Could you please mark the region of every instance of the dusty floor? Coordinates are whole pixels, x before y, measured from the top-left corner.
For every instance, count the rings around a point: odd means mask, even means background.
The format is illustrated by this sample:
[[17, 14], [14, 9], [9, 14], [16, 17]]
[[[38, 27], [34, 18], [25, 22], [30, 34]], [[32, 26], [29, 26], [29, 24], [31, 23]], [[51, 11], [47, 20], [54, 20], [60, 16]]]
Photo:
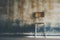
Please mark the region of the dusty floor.
[[53, 39], [49, 38], [51, 39], [47, 38], [24, 38], [16, 37], [18, 38], [14, 37], [15, 38], [9, 37], [0, 37], [0, 40], [60, 40], [60, 39]]

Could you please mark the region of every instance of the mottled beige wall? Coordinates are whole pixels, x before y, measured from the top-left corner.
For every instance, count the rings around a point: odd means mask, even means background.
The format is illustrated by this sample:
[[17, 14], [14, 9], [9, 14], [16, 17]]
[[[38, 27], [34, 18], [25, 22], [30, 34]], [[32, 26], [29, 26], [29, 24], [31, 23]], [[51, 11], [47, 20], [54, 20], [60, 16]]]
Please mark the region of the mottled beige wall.
[[[34, 19], [35, 20], [32, 15], [33, 15], [34, 12], [42, 12], [43, 10], [43, 1], [39, 0], [25, 0], [23, 5], [21, 2], [21, 0], [20, 1], [19, 6], [22, 6], [18, 8], [21, 8], [19, 10], [20, 18], [22, 18], [23, 22], [29, 24], [30, 24], [34, 23]], [[21, 9], [22, 7], [23, 9], [24, 10]], [[22, 11], [22, 12], [21, 13], [21, 11]], [[22, 16], [21, 17], [21, 15], [22, 15]]]
[[23, 20], [23, 23], [31, 24], [34, 23], [34, 19], [32, 18], [32, 14], [35, 12], [44, 12], [45, 14], [44, 21], [45, 23], [49, 22], [52, 23], [56, 23], [60, 22], [60, 15], [59, 17], [60, 13], [60, 0], [20, 0], [18, 3], [18, 14], [17, 12], [18, 16], [17, 17], [21, 20]]
[[60, 22], [60, 15], [59, 17], [60, 13], [60, 1], [59, 3], [60, 0], [47, 0], [47, 2], [45, 4], [45, 22], [57, 23]]

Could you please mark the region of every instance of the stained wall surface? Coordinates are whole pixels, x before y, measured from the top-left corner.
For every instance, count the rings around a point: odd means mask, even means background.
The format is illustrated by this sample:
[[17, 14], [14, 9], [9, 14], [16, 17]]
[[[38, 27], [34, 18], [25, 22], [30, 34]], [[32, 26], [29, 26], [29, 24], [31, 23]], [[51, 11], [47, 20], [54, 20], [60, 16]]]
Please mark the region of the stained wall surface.
[[[52, 32], [52, 33], [57, 32], [58, 33], [60, 32], [60, 0], [2, 0], [0, 1], [0, 26], [2, 27], [0, 28], [0, 32], [3, 32], [3, 33], [5, 32], [8, 33], [9, 32], [9, 33], [15, 32], [16, 33], [16, 32], [35, 32], [35, 23], [43, 23], [45, 25], [44, 27], [46, 27], [46, 28], [43, 28], [43, 27], [42, 28], [39, 28], [41, 26], [39, 25], [38, 30], [40, 32], [40, 29], [42, 30], [42, 29], [45, 29], [45, 31], [47, 31], [47, 32]], [[35, 18], [33, 17], [33, 13], [35, 13], [35, 12], [44, 12], [44, 17]], [[48, 28], [50, 28], [48, 29]], [[49, 30], [50, 29], [50, 30]]]

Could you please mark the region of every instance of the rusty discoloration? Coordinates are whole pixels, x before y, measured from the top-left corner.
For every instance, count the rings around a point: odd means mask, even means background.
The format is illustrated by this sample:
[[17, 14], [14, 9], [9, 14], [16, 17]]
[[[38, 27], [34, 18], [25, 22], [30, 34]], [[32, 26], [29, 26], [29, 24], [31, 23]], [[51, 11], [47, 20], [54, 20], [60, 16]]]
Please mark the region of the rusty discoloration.
[[31, 0], [31, 4], [32, 10], [35, 6], [34, 3], [34, 0]]
[[40, 0], [37, 0], [36, 7], [37, 5], [37, 9], [35, 10], [39, 11], [39, 6], [40, 8], [39, 1]]
[[18, 3], [18, 8], [19, 12], [18, 17], [19, 15], [21, 19], [22, 18], [21, 20], [23, 20], [23, 15], [24, 9], [25, 0], [20, 0]]
[[48, 2], [49, 6], [48, 4], [49, 10], [53, 9], [53, 7], [51, 1], [49, 0]]

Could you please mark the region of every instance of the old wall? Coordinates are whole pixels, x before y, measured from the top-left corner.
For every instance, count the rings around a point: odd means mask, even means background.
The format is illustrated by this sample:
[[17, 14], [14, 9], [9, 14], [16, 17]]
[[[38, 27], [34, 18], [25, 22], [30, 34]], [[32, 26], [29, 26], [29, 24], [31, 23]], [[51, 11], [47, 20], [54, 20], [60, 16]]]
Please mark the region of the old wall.
[[19, 16], [21, 20], [22, 17], [23, 23], [31, 24], [34, 23], [34, 19], [35, 20], [32, 15], [33, 15], [34, 12], [40, 12], [44, 11], [43, 8], [43, 0], [24, 0], [24, 2], [21, 1], [23, 0], [20, 0], [19, 4], [18, 2], [19, 6], [18, 4], [19, 12], [20, 16]]
[[52, 27], [57, 25], [58, 27], [57, 23], [58, 25], [60, 22], [60, 15], [59, 17], [60, 13], [60, 0], [46, 0], [45, 7], [44, 5], [45, 9], [44, 8], [45, 12], [45, 18], [44, 19], [45, 23], [50, 22]]
[[[21, 7], [25, 8], [23, 10], [23, 20], [28, 21], [25, 23], [32, 23], [34, 21], [31, 17], [33, 16], [30, 16], [34, 13], [32, 12], [44, 12], [45, 14], [44, 21], [45, 23], [49, 22], [55, 24], [56, 23], [60, 23], [60, 15], [59, 17], [60, 13], [60, 0], [25, 0], [24, 4], [25, 5]], [[22, 4], [21, 3], [21, 5], [22, 5]], [[33, 20], [33, 21], [32, 22], [32, 20]]]
[[[35, 20], [32, 15], [33, 15], [34, 12], [44, 12], [45, 16], [44, 15], [43, 22], [46, 23], [52, 23], [53, 24], [60, 23], [60, 0], [15, 0], [11, 1], [13, 0], [8, 0], [8, 2], [6, 2], [6, 7], [3, 8], [7, 10], [5, 11], [4, 12], [4, 16], [5, 14], [5, 12], [8, 17], [8, 20], [11, 20], [16, 21], [14, 20], [19, 19], [21, 22], [21, 24], [25, 24], [23, 23], [28, 24], [34, 24]], [[2, 8], [3, 7], [0, 8], [1, 10]], [[41, 19], [37, 20], [40, 21], [40, 20]], [[1, 5], [1, 4], [0, 3], [0, 5]], [[0, 14], [1, 14], [1, 13], [0, 12]], [[6, 17], [6, 18], [7, 18], [7, 17]]]

